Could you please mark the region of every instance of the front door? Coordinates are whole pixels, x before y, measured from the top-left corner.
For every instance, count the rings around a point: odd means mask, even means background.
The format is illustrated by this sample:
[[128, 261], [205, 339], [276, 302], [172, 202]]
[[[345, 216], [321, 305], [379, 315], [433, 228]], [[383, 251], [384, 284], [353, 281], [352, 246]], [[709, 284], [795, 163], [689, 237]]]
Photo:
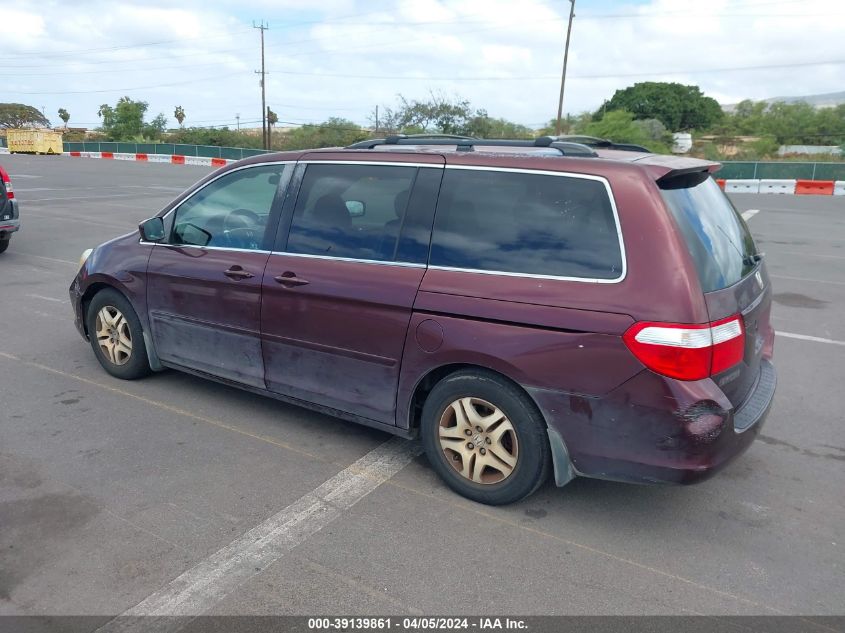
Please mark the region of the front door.
[[264, 371], [260, 338], [260, 314], [261, 280], [278, 223], [281, 183], [293, 168], [291, 164], [274, 163], [251, 166], [227, 173], [198, 190], [168, 215], [169, 240], [153, 248], [148, 267], [148, 305], [152, 336], [157, 354], [163, 363], [200, 371], [218, 377], [256, 387], [264, 387]]
[[284, 219], [279, 242], [265, 269], [261, 315], [267, 387], [275, 392], [395, 426], [395, 400], [402, 353], [416, 293], [424, 273], [436, 197], [442, 173], [442, 157], [432, 156], [424, 158], [431, 165], [342, 164], [325, 160], [300, 164], [301, 187], [295, 200], [290, 197], [284, 215], [291, 224], [288, 236]]

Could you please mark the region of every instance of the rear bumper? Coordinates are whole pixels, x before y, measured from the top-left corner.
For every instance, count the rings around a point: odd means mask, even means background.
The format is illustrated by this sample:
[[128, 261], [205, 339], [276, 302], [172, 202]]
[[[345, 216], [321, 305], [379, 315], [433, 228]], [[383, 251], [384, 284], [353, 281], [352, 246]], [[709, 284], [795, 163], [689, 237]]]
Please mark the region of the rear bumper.
[[[545, 415], [551, 429], [561, 436], [565, 449], [555, 451], [556, 473], [566, 473], [568, 469], [558, 462], [568, 460], [572, 474], [588, 477], [638, 483], [691, 484], [709, 478], [748, 449], [761, 429], [771, 407], [777, 382], [774, 366], [764, 359], [755, 387], [741, 407], [733, 409], [719, 388], [710, 380], [685, 382], [666, 379], [646, 370], [604, 398], [588, 398], [538, 390], [529, 390]], [[557, 477], [559, 486], [566, 483], [567, 477]]]

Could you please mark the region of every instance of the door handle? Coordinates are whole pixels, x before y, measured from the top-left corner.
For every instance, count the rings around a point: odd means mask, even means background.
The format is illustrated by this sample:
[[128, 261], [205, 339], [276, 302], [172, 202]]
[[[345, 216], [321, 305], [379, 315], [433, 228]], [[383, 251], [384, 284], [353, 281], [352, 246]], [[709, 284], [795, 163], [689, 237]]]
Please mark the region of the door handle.
[[227, 270], [223, 274], [228, 277], [235, 280], [241, 280], [251, 278], [255, 276], [253, 274], [245, 270], [241, 267], [237, 265], [234, 265]]
[[309, 282], [304, 279], [298, 278], [294, 272], [288, 271], [275, 277], [274, 280], [278, 283], [286, 287], [291, 288], [291, 287], [307, 285]]

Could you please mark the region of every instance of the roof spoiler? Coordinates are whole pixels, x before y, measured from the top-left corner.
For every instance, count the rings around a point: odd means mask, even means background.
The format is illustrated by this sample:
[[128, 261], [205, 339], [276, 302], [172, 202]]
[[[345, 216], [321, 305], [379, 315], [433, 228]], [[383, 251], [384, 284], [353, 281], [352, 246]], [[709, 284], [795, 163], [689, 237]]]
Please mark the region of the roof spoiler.
[[671, 170], [656, 180], [657, 185], [663, 190], [669, 190], [684, 189], [694, 187], [708, 179], [713, 171], [719, 167], [718, 165], [712, 166], [705, 165], [700, 166]]

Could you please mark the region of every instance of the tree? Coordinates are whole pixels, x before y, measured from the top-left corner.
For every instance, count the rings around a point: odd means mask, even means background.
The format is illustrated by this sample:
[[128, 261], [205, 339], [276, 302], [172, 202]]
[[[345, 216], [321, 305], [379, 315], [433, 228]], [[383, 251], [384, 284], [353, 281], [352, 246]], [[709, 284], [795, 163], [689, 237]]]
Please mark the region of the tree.
[[145, 123], [145, 115], [148, 109], [148, 103], [144, 101], [135, 101], [128, 97], [121, 97], [114, 107], [107, 104], [101, 105], [98, 110], [98, 115], [102, 120], [102, 125], [99, 129], [106, 139], [111, 141], [156, 140], [161, 139], [167, 127], [167, 117], [162, 113], [158, 114], [153, 120]]
[[641, 130], [649, 140], [667, 144], [672, 143], [672, 135], [668, 131], [665, 125], [659, 119], [644, 119], [633, 121], [633, 124]]
[[766, 149], [765, 154], [771, 154], [771, 143], [785, 144], [835, 145], [845, 142], [845, 103], [834, 107], [816, 108], [804, 102], [790, 103], [779, 102], [769, 103], [764, 101], [756, 102], [745, 100], [736, 105], [732, 112], [726, 115], [722, 121], [711, 128], [710, 133], [735, 145], [739, 137], [769, 138], [768, 144], [762, 143], [751, 148], [753, 157], [758, 148]]
[[184, 126], [182, 125], [186, 115], [183, 107], [180, 105], [175, 107], [174, 116], [178, 123], [180, 127]]
[[505, 119], [488, 117], [484, 111], [484, 114], [475, 117], [470, 120], [467, 126], [467, 131], [468, 135], [482, 138], [501, 139], [530, 139], [534, 138], [533, 130], [526, 126], [509, 121]]
[[671, 131], [675, 131], [708, 128], [719, 121], [723, 115], [721, 107], [715, 100], [704, 95], [697, 86], [687, 86], [677, 83], [655, 82], [642, 82], [621, 90], [617, 90], [609, 101], [606, 101], [594, 116], [594, 120], [600, 120], [605, 112], [616, 110], [624, 110], [633, 114], [635, 119], [658, 119]]
[[[585, 133], [586, 126], [590, 124], [593, 120], [593, 114], [589, 112], [583, 112], [578, 115], [567, 114], [562, 122], [562, 133], [579, 135]], [[556, 136], [556, 131], [557, 119], [555, 118], [550, 120], [548, 124], [537, 131], [537, 136]]]
[[225, 147], [260, 148], [262, 144], [260, 136], [238, 131], [232, 130], [227, 127], [219, 128], [209, 128], [189, 127], [187, 128], [180, 128], [169, 134], [168, 141], [173, 143], [220, 146]]
[[167, 127], [167, 119], [163, 113], [159, 113], [151, 122], [143, 124], [142, 132], [142, 136], [148, 139], [157, 140], [161, 139]]
[[30, 127], [49, 127], [51, 122], [36, 108], [28, 105], [17, 103], [0, 103], [0, 129]]
[[67, 126], [70, 116], [67, 110], [63, 108], [59, 108], [58, 110], [58, 114], [60, 118], [64, 123], [65, 128], [67, 128]]
[[607, 112], [599, 121], [593, 121], [584, 128], [585, 135], [598, 137], [621, 143], [630, 143], [644, 146], [655, 153], [670, 153], [664, 140], [656, 140], [652, 138], [647, 126], [639, 125], [632, 113], [620, 110]]
[[428, 101], [409, 100], [402, 95], [398, 95], [399, 104], [394, 108], [385, 106], [379, 121], [379, 128], [387, 133], [433, 133], [463, 135], [469, 135], [472, 130], [472, 122], [487, 117], [486, 110], [473, 110], [468, 100], [459, 98], [451, 99], [439, 92], [431, 92]]
[[304, 125], [286, 134], [282, 141], [282, 147], [289, 150], [326, 147], [342, 147], [367, 138], [369, 133], [353, 122], [345, 119], [333, 117], [322, 123], [314, 125], [310, 124]]
[[97, 113], [98, 117], [103, 120], [103, 124], [100, 130], [106, 130], [112, 128], [114, 124], [114, 109], [107, 104], [102, 104], [99, 108]]
[[275, 126], [278, 122], [278, 115], [268, 107], [267, 110], [267, 121], [270, 126]]

